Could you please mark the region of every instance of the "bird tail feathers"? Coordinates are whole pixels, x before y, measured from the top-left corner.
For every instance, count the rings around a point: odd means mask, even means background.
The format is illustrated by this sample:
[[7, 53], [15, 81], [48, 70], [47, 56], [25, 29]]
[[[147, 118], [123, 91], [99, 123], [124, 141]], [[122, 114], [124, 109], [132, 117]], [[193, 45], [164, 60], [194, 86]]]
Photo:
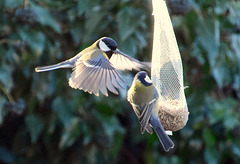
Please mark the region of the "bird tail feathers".
[[159, 139], [165, 151], [169, 151], [170, 149], [174, 147], [174, 143], [173, 142], [170, 138], [166, 133], [161, 124], [158, 118], [151, 117], [150, 121], [150, 125], [151, 124]]

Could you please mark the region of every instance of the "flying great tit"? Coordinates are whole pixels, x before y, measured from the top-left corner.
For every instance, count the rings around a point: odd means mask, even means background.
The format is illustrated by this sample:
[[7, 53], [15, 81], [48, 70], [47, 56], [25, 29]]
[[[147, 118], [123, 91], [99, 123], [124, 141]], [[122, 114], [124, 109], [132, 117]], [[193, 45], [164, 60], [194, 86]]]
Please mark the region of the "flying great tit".
[[136, 74], [134, 78], [131, 86], [128, 91], [127, 95], [127, 99], [130, 103], [131, 104], [134, 111], [138, 118], [141, 125], [141, 132], [142, 134], [146, 131], [151, 134], [153, 133], [152, 128], [153, 128], [157, 135], [165, 151], [169, 151], [170, 149], [174, 147], [174, 143], [166, 133], [161, 124], [158, 117], [159, 105], [159, 95], [157, 90], [150, 79], [145, 71], [141, 71]]
[[72, 58], [54, 65], [39, 67], [35, 68], [35, 72], [41, 72], [53, 70], [61, 68], [72, 68], [73, 71], [69, 80], [69, 84], [72, 88], [77, 89], [77, 88], [86, 92], [93, 93], [97, 96], [99, 95], [99, 90], [106, 96], [108, 96], [107, 88], [115, 94], [119, 94], [116, 88], [122, 88], [125, 83], [120, 74], [117, 70], [133, 70], [131, 69], [139, 70], [141, 69], [150, 70], [150, 63], [146, 62], [141, 62], [121, 52], [117, 47], [117, 43], [112, 39], [108, 37], [102, 37], [90, 46], [91, 47], [86, 48]]

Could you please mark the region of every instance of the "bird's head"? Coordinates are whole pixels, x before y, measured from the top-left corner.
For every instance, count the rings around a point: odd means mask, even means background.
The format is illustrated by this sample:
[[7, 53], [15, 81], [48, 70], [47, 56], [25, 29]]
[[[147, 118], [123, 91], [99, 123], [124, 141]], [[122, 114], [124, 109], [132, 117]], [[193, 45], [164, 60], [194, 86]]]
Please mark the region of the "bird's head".
[[100, 39], [99, 40], [97, 44], [97, 47], [108, 55], [109, 59], [113, 53], [115, 53], [116, 50], [117, 52], [117, 43], [112, 39], [108, 37], [104, 37]]
[[142, 71], [138, 72], [135, 76], [134, 80], [140, 81], [144, 86], [151, 86], [153, 83], [152, 82], [145, 71]]
[[117, 48], [117, 44], [112, 38], [106, 37], [104, 37], [100, 39], [97, 42], [97, 47], [102, 51], [107, 54], [108, 58], [110, 59], [113, 54], [120, 54], [125, 56], [126, 55]]

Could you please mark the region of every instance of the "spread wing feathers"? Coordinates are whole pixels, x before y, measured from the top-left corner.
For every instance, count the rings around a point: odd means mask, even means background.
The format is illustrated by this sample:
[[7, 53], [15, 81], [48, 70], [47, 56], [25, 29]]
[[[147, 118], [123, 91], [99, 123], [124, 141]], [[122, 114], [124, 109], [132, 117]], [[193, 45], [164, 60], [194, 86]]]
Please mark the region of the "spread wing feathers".
[[103, 56], [101, 59], [84, 61], [80, 60], [77, 61], [70, 78], [69, 81], [69, 85], [73, 88], [77, 88], [86, 92], [93, 93], [97, 96], [99, 95], [99, 89], [105, 96], [109, 96], [108, 95], [107, 89], [116, 94], [119, 92], [115, 89], [118, 88], [123, 88], [123, 84], [125, 84], [125, 82], [121, 77], [120, 73], [115, 69], [107, 59]]
[[78, 54], [72, 58], [68, 60], [61, 62], [57, 64], [47, 66], [37, 67], [35, 69], [36, 72], [42, 72], [54, 70], [62, 68], [73, 68], [75, 63], [76, 62], [78, 58], [80, 58], [82, 54], [80, 53]]
[[42, 72], [49, 71], [62, 68], [73, 68], [73, 65], [75, 65], [68, 60], [57, 64], [47, 66], [37, 67], [35, 69], [36, 72]]
[[116, 69], [123, 71], [124, 70], [130, 70], [130, 72], [133, 68], [134, 69], [138, 71], [141, 69], [146, 69], [144, 70], [150, 71], [151, 65], [150, 63], [146, 62], [141, 62], [125, 54], [121, 53], [122, 54], [118, 53], [115, 53], [115, 55], [114, 53], [110, 59], [110, 61]]

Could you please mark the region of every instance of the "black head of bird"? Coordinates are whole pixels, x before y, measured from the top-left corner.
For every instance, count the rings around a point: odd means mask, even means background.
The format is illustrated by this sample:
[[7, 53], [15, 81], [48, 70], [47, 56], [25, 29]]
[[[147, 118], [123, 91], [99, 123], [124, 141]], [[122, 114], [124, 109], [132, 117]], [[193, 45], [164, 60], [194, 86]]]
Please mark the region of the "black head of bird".
[[137, 73], [135, 77], [137, 81], [138, 79], [142, 84], [146, 86], [150, 86], [153, 85], [153, 84], [149, 77], [145, 71], [140, 71], [142, 72]]
[[107, 54], [108, 58], [110, 59], [113, 53], [115, 53], [115, 52], [117, 49], [117, 43], [112, 39], [108, 37], [104, 37], [106, 38], [100, 39], [97, 43], [97, 47]]

